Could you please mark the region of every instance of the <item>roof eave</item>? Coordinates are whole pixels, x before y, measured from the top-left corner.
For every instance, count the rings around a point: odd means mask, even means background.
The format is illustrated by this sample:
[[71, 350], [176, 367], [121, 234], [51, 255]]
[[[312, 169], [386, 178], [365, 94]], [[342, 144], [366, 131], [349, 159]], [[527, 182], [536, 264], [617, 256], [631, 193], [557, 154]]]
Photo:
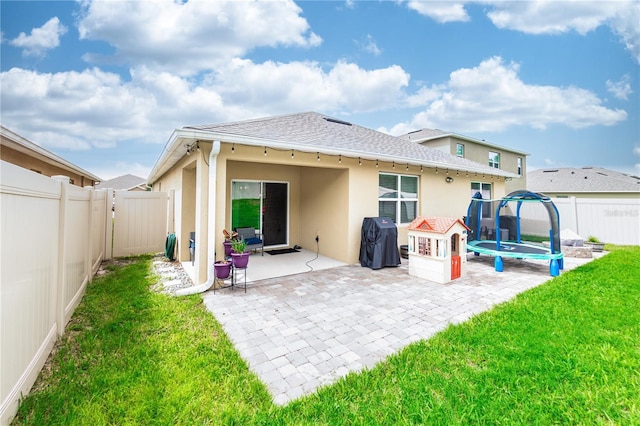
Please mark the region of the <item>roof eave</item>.
[[491, 169], [479, 163], [478, 167], [458, 165], [428, 160], [420, 160], [413, 157], [393, 156], [342, 149], [318, 148], [311, 148], [307, 145], [276, 140], [239, 135], [230, 133], [189, 129], [184, 128], [174, 130], [164, 147], [161, 155], [154, 166], [146, 182], [151, 184], [157, 180], [169, 170], [184, 156], [186, 152], [177, 152], [184, 149], [184, 145], [192, 143], [197, 140], [204, 141], [212, 141], [216, 140], [226, 143], [236, 143], [242, 145], [260, 147], [262, 146], [282, 150], [293, 150], [301, 152], [318, 153], [326, 155], [338, 155], [372, 161], [393, 162], [418, 166], [463, 172], [487, 174], [508, 178], [520, 178], [519, 175], [498, 169]]

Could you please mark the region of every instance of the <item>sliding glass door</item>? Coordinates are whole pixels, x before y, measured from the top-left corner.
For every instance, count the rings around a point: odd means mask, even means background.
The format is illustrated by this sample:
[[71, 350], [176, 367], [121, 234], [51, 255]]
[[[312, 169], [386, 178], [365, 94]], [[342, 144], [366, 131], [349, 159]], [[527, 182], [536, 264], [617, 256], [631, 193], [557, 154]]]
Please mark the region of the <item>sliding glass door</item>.
[[265, 246], [288, 245], [288, 222], [289, 200], [288, 183], [283, 182], [243, 181], [232, 181], [231, 213], [232, 228], [245, 227], [253, 227], [262, 233]]

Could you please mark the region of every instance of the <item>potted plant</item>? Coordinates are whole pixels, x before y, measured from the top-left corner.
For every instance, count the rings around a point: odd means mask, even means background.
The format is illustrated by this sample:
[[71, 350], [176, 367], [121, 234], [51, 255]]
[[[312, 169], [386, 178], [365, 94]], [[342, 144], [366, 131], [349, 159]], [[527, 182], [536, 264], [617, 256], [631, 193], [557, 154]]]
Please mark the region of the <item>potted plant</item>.
[[230, 232], [225, 229], [224, 228], [223, 233], [225, 240], [223, 243], [224, 248], [225, 252], [225, 258], [228, 258], [231, 254], [232, 250], [232, 242], [238, 240], [238, 235], [235, 231], [230, 233]]
[[244, 239], [237, 239], [231, 241], [232, 251], [231, 255], [233, 264], [236, 268], [246, 268], [249, 260], [250, 251], [246, 251], [246, 243]]
[[593, 236], [589, 236], [586, 242], [585, 240], [585, 243], [591, 247], [593, 252], [602, 252], [604, 247], [604, 243], [600, 241], [597, 237]]
[[217, 261], [214, 263], [214, 267], [216, 276], [216, 278], [221, 279], [225, 279], [229, 277], [231, 270], [231, 263], [225, 260], [221, 260], [223, 261]]

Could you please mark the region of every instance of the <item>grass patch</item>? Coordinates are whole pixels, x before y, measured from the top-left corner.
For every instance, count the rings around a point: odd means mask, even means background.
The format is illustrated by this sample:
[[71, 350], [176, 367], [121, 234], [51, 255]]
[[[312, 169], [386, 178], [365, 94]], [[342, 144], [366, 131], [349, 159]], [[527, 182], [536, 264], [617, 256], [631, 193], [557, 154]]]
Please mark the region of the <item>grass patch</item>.
[[150, 257], [143, 257], [126, 266], [114, 269], [109, 275], [93, 280], [48, 365], [35, 386], [35, 390], [22, 402], [15, 424], [92, 424], [212, 424], [226, 423], [229, 416], [241, 416], [269, 406], [270, 398], [263, 384], [251, 373], [211, 314], [207, 312], [200, 296], [176, 298], [151, 292], [147, 289], [157, 281], [150, 276]]
[[266, 390], [235, 351], [219, 325], [205, 309], [200, 296], [173, 298], [147, 291], [154, 280], [148, 276], [150, 258], [141, 258], [92, 283], [35, 389], [22, 404], [15, 424], [454, 424], [640, 424], [640, 247], [621, 249], [565, 274], [461, 325], [453, 326], [431, 339], [414, 344], [370, 370], [348, 376], [337, 383], [281, 408], [273, 405]]

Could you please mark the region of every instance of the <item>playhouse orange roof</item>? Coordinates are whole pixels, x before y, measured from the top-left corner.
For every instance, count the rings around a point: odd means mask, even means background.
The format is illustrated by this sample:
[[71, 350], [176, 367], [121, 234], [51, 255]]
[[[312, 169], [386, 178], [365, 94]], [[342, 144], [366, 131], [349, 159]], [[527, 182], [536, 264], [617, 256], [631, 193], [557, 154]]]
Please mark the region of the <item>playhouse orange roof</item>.
[[436, 217], [418, 217], [409, 224], [408, 229], [411, 230], [425, 231], [446, 234], [457, 222], [466, 229], [469, 229], [460, 218]]

